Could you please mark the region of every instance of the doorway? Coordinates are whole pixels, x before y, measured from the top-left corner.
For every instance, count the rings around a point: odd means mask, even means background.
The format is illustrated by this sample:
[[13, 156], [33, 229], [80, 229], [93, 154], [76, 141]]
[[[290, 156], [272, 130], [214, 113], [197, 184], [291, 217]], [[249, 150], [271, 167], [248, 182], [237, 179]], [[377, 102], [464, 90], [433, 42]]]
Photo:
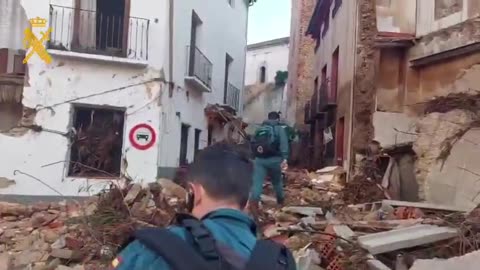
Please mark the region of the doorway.
[[182, 124], [181, 127], [181, 136], [180, 155], [180, 166], [187, 165], [188, 163], [187, 155], [188, 153], [188, 138], [190, 127], [190, 126], [186, 124]]

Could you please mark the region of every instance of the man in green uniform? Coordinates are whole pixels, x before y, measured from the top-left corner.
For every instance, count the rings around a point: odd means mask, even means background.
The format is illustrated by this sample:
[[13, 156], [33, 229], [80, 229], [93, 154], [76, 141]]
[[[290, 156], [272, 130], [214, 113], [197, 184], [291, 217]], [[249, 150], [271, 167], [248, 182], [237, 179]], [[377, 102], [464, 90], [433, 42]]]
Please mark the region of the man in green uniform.
[[264, 180], [267, 175], [269, 175], [276, 194], [277, 204], [283, 205], [285, 198], [283, 187], [282, 171], [286, 170], [288, 166], [287, 162], [289, 154], [289, 143], [285, 128], [281, 125], [278, 112], [270, 112], [268, 115], [268, 120], [264, 121], [262, 125], [257, 129], [253, 138], [252, 146], [253, 153], [255, 157], [254, 161], [253, 184], [250, 199], [250, 205], [253, 212], [257, 211], [260, 198], [262, 193]]

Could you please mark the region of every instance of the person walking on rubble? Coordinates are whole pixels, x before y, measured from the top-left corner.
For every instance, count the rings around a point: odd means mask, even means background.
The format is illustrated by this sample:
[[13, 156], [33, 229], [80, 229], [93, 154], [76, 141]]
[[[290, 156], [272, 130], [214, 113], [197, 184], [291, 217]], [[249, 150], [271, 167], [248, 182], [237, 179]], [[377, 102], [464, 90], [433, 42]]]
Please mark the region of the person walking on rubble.
[[262, 125], [257, 129], [253, 138], [252, 147], [255, 158], [254, 161], [253, 186], [249, 202], [251, 210], [255, 216], [258, 211], [259, 203], [263, 188], [264, 178], [269, 175], [276, 195], [277, 203], [283, 206], [285, 198], [283, 187], [283, 181], [282, 172], [286, 170], [288, 166], [287, 161], [289, 154], [289, 143], [285, 128], [280, 123], [280, 116], [278, 112], [270, 112], [268, 115], [268, 120], [264, 121]]
[[237, 146], [219, 143], [202, 150], [187, 171], [187, 207], [191, 214], [178, 214], [175, 219], [175, 225], [166, 229], [155, 228], [143, 229], [136, 232], [134, 238], [120, 253], [112, 263], [113, 269], [118, 270], [216, 270], [255, 270], [274, 269], [295, 270], [296, 266], [292, 254], [285, 246], [266, 240], [257, 240], [255, 222], [243, 211], [249, 198], [253, 168], [252, 163], [242, 152], [237, 150]]

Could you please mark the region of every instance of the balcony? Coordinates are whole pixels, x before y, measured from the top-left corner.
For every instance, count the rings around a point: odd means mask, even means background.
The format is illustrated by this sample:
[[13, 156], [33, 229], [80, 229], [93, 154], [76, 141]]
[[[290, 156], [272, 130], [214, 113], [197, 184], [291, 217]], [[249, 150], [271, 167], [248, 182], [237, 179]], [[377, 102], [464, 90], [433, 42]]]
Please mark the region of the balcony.
[[336, 98], [330, 96], [328, 92], [329, 87], [328, 83], [324, 82], [323, 82], [318, 90], [316, 91], [318, 94], [317, 105], [316, 103], [317, 109], [316, 108], [317, 115], [322, 114], [334, 108], [336, 108]]
[[225, 101], [226, 105], [227, 105], [232, 108], [238, 112], [239, 110], [240, 93], [240, 89], [236, 87], [230, 83], [228, 83], [226, 91]]
[[100, 12], [78, 8], [50, 5], [50, 27], [52, 27], [52, 31], [48, 45], [49, 49], [107, 56], [123, 58], [140, 61], [148, 61], [149, 23], [148, 19], [107, 14]]
[[212, 78], [212, 70], [213, 66], [210, 60], [196, 47], [187, 46], [187, 67], [185, 81], [188, 84], [192, 87], [201, 91], [202, 92], [211, 92]]

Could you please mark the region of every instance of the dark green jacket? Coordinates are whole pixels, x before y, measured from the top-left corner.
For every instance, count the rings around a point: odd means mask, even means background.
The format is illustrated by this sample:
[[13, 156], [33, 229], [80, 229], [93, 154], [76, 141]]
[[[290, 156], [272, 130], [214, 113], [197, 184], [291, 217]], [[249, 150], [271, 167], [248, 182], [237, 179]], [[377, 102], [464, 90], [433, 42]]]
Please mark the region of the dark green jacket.
[[[254, 221], [241, 211], [230, 209], [222, 209], [216, 211], [208, 216], [208, 218], [203, 221], [205, 225], [211, 232], [216, 240], [225, 245], [229, 246], [241, 256], [249, 257], [256, 243], [256, 227]], [[170, 268], [163, 258], [158, 256], [157, 254], [150, 250], [138, 241], [134, 241], [125, 248], [117, 257], [120, 263], [115, 270], [168, 270]], [[168, 229], [176, 235], [186, 241], [186, 232], [184, 228], [173, 226]]]
[[289, 156], [289, 143], [287, 133], [285, 129], [280, 123], [278, 120], [267, 120], [262, 123], [262, 125], [270, 125], [274, 126], [275, 134], [276, 135], [279, 142], [279, 148], [282, 159], [287, 160]]

